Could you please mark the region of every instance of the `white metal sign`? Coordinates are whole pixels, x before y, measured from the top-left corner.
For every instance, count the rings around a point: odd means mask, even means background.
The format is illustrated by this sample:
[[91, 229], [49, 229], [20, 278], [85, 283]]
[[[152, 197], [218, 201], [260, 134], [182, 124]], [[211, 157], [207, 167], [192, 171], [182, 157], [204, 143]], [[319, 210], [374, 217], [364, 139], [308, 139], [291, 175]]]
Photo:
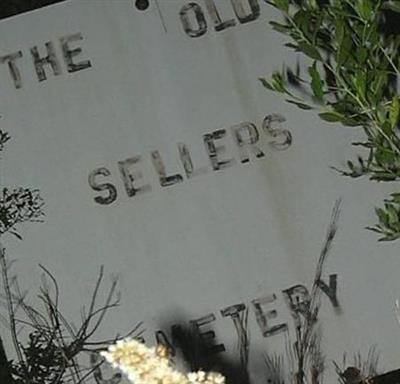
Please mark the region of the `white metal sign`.
[[18, 271], [29, 288], [37, 284], [36, 264], [43, 263], [55, 274], [65, 295], [65, 310], [75, 315], [101, 264], [110, 272], [120, 274], [124, 304], [104, 333], [125, 328], [134, 321], [146, 321], [145, 340], [153, 344], [160, 328], [168, 339], [170, 331], [161, 327], [184, 319], [196, 321], [202, 333], [214, 338], [215, 353], [234, 352], [237, 335], [234, 325], [235, 315], [248, 308], [254, 359], [259, 365], [263, 351], [282, 347], [294, 320], [293, 303], [307, 296], [334, 200], [342, 196], [344, 207], [337, 238], [321, 284], [323, 307], [321, 315], [328, 358], [340, 360], [342, 351], [365, 350], [376, 342], [388, 367], [394, 366], [399, 347], [393, 304], [399, 294], [398, 275], [400, 260], [395, 244], [381, 245], [363, 228], [374, 220], [370, 207], [384, 195], [383, 185], [344, 179], [329, 167], [342, 165], [353, 150], [348, 143], [360, 133], [320, 122], [313, 114], [299, 111], [262, 87], [258, 79], [269, 74], [285, 61], [295, 62], [296, 58], [287, 54], [281, 37], [270, 29], [267, 22], [277, 16], [265, 0], [154, 0], [141, 10], [130, 0], [108, 1], [70, 1], [0, 22], [0, 124], [13, 137], [1, 160], [1, 182], [3, 186], [25, 185], [39, 188], [46, 202], [46, 222], [24, 228], [24, 241], [6, 240], [9, 253], [18, 260]]

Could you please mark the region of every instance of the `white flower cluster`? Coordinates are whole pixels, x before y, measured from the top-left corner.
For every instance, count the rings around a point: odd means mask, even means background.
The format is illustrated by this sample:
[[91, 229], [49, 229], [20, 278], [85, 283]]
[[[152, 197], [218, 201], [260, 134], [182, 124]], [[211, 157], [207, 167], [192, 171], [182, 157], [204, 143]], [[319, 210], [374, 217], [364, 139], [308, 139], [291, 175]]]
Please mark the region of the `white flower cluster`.
[[224, 384], [225, 382], [225, 377], [218, 373], [212, 372], [207, 372], [199, 371], [197, 372], [192, 372], [187, 375], [187, 378], [190, 384]]
[[106, 352], [101, 352], [101, 354], [114, 368], [118, 368], [127, 375], [128, 379], [135, 384], [225, 384], [225, 378], [221, 374], [212, 372], [207, 373], [202, 371], [190, 373], [186, 375], [180, 372], [175, 370], [170, 366], [166, 349], [161, 345], [149, 348], [139, 341], [133, 339], [119, 340], [115, 345], [111, 345]]

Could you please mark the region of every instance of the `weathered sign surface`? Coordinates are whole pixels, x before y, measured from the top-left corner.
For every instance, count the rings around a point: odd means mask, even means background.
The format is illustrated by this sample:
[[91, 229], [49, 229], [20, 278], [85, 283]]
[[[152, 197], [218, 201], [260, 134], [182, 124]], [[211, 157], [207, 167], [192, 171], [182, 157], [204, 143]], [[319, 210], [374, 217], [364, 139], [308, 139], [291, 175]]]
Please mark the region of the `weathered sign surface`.
[[262, 87], [258, 78], [269, 74], [284, 62], [295, 63], [297, 58], [288, 55], [281, 37], [270, 29], [267, 22], [277, 16], [265, 0], [150, 1], [148, 6], [136, 6], [134, 1], [108, 1], [72, 0], [0, 22], [0, 127], [10, 133], [12, 140], [1, 160], [1, 184], [39, 187], [46, 202], [45, 223], [23, 228], [24, 242], [6, 239], [9, 254], [18, 260], [17, 269], [26, 287], [35, 287], [40, 273], [35, 268], [41, 262], [57, 276], [64, 295], [64, 309], [75, 317], [100, 265], [120, 276], [123, 304], [102, 332], [121, 330], [137, 321], [145, 320], [145, 340], [151, 343], [170, 336], [163, 325], [191, 319], [205, 337], [214, 338], [215, 353], [233, 353], [237, 341], [236, 316], [248, 308], [254, 364], [262, 371], [262, 352], [283, 349], [297, 313], [294, 308], [308, 293], [334, 200], [343, 197], [343, 209], [337, 238], [321, 282], [323, 304], [321, 314], [324, 348], [329, 359], [341, 360], [342, 352], [365, 351], [376, 342], [387, 368], [394, 368], [400, 348], [400, 329], [393, 313], [394, 300], [400, 295], [398, 244], [378, 244], [374, 235], [363, 228], [374, 221], [373, 208], [389, 190], [389, 186], [345, 179], [329, 167], [341, 167], [353, 152], [349, 142], [359, 137], [359, 131], [322, 123], [310, 112], [299, 111]]

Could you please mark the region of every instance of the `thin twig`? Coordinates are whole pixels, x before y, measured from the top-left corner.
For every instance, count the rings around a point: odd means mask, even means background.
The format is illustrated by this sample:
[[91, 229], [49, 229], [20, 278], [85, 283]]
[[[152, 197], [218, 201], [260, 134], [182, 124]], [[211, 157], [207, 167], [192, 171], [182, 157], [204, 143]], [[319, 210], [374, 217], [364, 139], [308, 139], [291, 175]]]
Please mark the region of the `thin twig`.
[[15, 314], [12, 301], [12, 297], [8, 280], [7, 265], [5, 253], [7, 252], [4, 247], [0, 242], [0, 261], [2, 273], [3, 283], [7, 301], [9, 319], [10, 329], [12, 340], [17, 356], [19, 363], [22, 365], [24, 361], [20, 346], [18, 340], [16, 327]]

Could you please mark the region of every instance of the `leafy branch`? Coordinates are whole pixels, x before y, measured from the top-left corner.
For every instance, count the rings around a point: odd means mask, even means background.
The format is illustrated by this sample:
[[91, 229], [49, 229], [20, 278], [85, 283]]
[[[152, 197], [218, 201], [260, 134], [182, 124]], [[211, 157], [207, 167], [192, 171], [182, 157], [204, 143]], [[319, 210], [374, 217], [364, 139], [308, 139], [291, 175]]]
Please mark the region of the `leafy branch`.
[[[294, 70], [286, 67], [273, 73], [270, 79], [260, 79], [263, 85], [270, 90], [284, 94], [289, 102], [304, 110], [316, 110], [321, 119], [328, 122], [340, 123], [346, 126], [361, 127], [365, 134], [365, 141], [352, 144], [363, 149], [362, 155], [358, 155], [357, 161], [347, 161], [348, 169], [340, 170], [343, 175], [353, 177], [367, 176], [373, 181], [400, 181], [400, 142], [399, 131], [400, 103], [397, 86], [397, 80], [400, 74], [400, 30], [390, 30], [388, 19], [400, 20], [400, 0], [272, 0], [268, 2], [280, 11], [283, 17], [283, 22], [270, 21], [273, 29], [289, 37], [290, 41], [285, 45], [291, 49], [304, 55], [308, 60], [307, 71], [303, 74], [298, 63]], [[379, 224], [369, 228], [382, 235], [381, 240], [393, 240], [400, 237], [400, 201], [396, 193], [391, 200], [386, 201], [384, 207], [377, 209]]]

